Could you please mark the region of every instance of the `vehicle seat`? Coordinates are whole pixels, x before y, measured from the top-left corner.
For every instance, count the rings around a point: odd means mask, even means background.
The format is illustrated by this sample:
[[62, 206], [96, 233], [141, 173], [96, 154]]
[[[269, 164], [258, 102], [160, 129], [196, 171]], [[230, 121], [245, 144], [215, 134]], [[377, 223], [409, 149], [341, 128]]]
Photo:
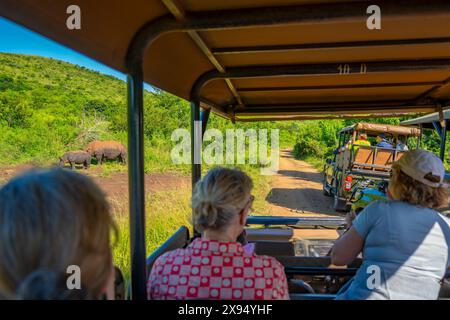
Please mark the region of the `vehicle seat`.
[[114, 280], [114, 292], [115, 300], [125, 300], [126, 296], [125, 297], [126, 291], [126, 286], [124, 277], [122, 271], [116, 266], [114, 266], [115, 279]]
[[295, 256], [295, 248], [293, 243], [289, 241], [282, 242], [278, 241], [258, 241], [254, 242], [255, 246], [255, 253], [258, 255], [266, 255], [274, 257], [283, 256]]
[[246, 231], [246, 238], [248, 242], [267, 241], [279, 241], [283, 242], [290, 241], [292, 238], [294, 233], [292, 228], [247, 228]]
[[391, 165], [394, 160], [394, 154], [395, 150], [393, 150], [379, 149], [377, 152], [374, 165], [375, 164], [376, 165], [375, 170], [378, 171], [388, 171], [391, 167]]
[[439, 299], [450, 299], [450, 279], [444, 279], [443, 284], [442, 282], [441, 288], [439, 294]]
[[189, 241], [190, 236], [188, 227], [182, 226], [168, 239], [156, 250], [148, 257], [146, 262], [147, 266], [147, 277], [149, 276], [151, 269], [156, 261], [158, 257], [169, 251], [177, 249], [186, 247]]
[[373, 163], [373, 149], [369, 148], [365, 148], [361, 145], [357, 150], [354, 157], [353, 166], [356, 170], [357, 169], [369, 170], [373, 168], [370, 166], [364, 166], [364, 164], [367, 164], [372, 165]]

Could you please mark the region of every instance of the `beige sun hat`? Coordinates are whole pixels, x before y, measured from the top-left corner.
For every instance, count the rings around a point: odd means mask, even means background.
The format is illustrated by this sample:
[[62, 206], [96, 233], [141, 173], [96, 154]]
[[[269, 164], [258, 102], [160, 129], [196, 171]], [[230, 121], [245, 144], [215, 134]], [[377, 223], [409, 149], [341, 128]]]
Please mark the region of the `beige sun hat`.
[[448, 187], [448, 185], [444, 183], [444, 179], [446, 171], [442, 161], [433, 153], [420, 149], [419, 149], [406, 152], [402, 158], [395, 163], [405, 174], [422, 183], [431, 187]]

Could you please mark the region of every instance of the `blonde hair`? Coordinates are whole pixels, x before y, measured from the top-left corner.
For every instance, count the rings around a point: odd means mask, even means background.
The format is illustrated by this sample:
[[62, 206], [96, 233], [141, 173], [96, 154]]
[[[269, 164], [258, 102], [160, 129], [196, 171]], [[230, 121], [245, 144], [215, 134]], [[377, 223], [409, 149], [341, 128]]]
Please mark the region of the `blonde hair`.
[[412, 178], [403, 172], [398, 165], [394, 164], [392, 168], [392, 176], [389, 183], [389, 191], [395, 199], [407, 202], [415, 205], [419, 205], [424, 207], [436, 209], [444, 207], [448, 205], [448, 194], [446, 188], [442, 187], [434, 188], [426, 185]]
[[[52, 169], [29, 172], [12, 180], [0, 189], [0, 296], [9, 299], [95, 299], [100, 298], [106, 286], [112, 270], [112, 257], [110, 245], [111, 230], [116, 231], [104, 194], [88, 177], [71, 171], [59, 169]], [[67, 290], [66, 281], [68, 276], [67, 269], [70, 265], [77, 265], [81, 271], [81, 290]]]
[[244, 208], [248, 201], [253, 184], [251, 178], [243, 172], [237, 169], [229, 169], [217, 167], [209, 171], [195, 186], [192, 198], [192, 206], [194, 213], [193, 218], [193, 222], [197, 230], [201, 232], [206, 229], [221, 230], [227, 227], [232, 219]]

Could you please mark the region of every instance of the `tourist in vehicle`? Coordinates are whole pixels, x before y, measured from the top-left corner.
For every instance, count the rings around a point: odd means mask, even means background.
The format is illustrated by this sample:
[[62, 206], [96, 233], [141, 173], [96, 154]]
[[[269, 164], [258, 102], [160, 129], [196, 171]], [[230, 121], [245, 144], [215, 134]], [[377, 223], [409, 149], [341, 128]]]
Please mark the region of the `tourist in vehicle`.
[[370, 140], [369, 142], [367, 139], [367, 134], [363, 133], [361, 133], [356, 141], [354, 142], [353, 147], [354, 152], [356, 152], [357, 151], [359, 147], [357, 146], [371, 146]]
[[391, 142], [389, 142], [389, 141], [384, 133], [379, 134], [376, 139], [377, 145], [375, 146], [382, 148], [389, 148], [393, 149], [393, 146]]
[[401, 151], [408, 151], [409, 149], [406, 143], [406, 137], [403, 136], [399, 136], [397, 140], [396, 149], [396, 150]]
[[115, 229], [105, 196], [95, 184], [86, 176], [61, 169], [31, 171], [13, 179], [0, 189], [0, 299], [62, 300], [69, 299], [112, 299], [114, 295], [114, 279], [110, 238], [111, 230]]
[[351, 227], [335, 244], [332, 250], [331, 257], [333, 265], [349, 265], [362, 251], [364, 255], [363, 263], [355, 276], [338, 294], [338, 299], [437, 299], [441, 282], [449, 265], [450, 241], [450, 220], [435, 210], [448, 205], [446, 186], [443, 182], [445, 171], [442, 161], [432, 153], [422, 150], [407, 151], [407, 153], [393, 165], [393, 171], [388, 190], [389, 201], [375, 201], [363, 210], [354, 220]]
[[287, 282], [283, 267], [276, 259], [266, 256], [259, 256], [244, 249], [241, 243], [237, 242], [238, 237], [242, 234], [248, 214], [251, 209], [254, 198], [251, 194], [253, 184], [251, 178], [241, 171], [234, 169], [216, 168], [209, 171], [195, 186], [192, 199], [192, 206], [194, 213], [193, 222], [197, 230], [201, 232], [201, 237], [195, 239], [186, 249], [179, 249], [166, 253], [157, 259], [149, 276], [148, 289], [148, 299], [211, 299], [264, 300], [289, 299]]

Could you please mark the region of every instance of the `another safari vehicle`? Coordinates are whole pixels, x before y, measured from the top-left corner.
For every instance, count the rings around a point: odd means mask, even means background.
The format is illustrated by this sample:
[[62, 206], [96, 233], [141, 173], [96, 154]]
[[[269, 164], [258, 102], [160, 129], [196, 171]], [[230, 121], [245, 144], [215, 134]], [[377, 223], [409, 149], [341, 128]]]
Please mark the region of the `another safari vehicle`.
[[[138, 300], [146, 299], [146, 282], [153, 263], [158, 256], [169, 250], [186, 246], [199, 232], [183, 226], [147, 259], [145, 239], [144, 126], [144, 81], [191, 102], [192, 159], [200, 159], [201, 132], [207, 127], [210, 111], [234, 122], [362, 118], [400, 116], [409, 113], [431, 113], [448, 104], [450, 100], [450, 56], [450, 2], [443, 0], [378, 1], [382, 14], [382, 30], [374, 30], [368, 22], [370, 1], [244, 0], [213, 1], [209, 0], [176, 1], [172, 0], [93, 1], [89, 0], [1, 0], [0, 8], [1, 15], [126, 74], [128, 85], [128, 132], [131, 265], [131, 298]], [[331, 299], [342, 284], [356, 272], [361, 261], [357, 259], [346, 268], [332, 267], [330, 257], [297, 256], [292, 236], [299, 227], [313, 231], [319, 228], [342, 229], [342, 218], [254, 217], [248, 219], [249, 240], [255, 242], [258, 251], [272, 255], [282, 262], [289, 279], [291, 299]], [[192, 184], [201, 178], [201, 164], [192, 160]], [[81, 19], [79, 28], [71, 22], [78, 9]], [[364, 162], [358, 170], [377, 171], [377, 167], [369, 167]]]
[[[357, 123], [339, 130], [338, 137], [338, 145], [335, 151], [332, 159], [327, 159], [324, 168], [323, 190], [325, 195], [334, 196], [334, 208], [339, 211], [350, 211], [352, 202], [357, 200], [355, 196], [359, 189], [372, 187], [381, 191], [383, 187], [383, 181], [388, 180], [390, 174], [392, 163], [400, 159], [406, 151], [397, 149], [398, 141], [402, 141], [410, 148], [419, 145], [421, 133], [419, 129], [410, 127], [372, 123]], [[386, 140], [392, 144], [392, 148], [377, 147], [376, 137], [384, 135]], [[358, 140], [361, 134], [365, 134], [371, 146], [358, 145]], [[374, 201], [378, 197], [383, 198], [383, 191], [378, 195], [376, 190], [373, 194]], [[360, 205], [356, 210], [360, 210], [364, 207]], [[415, 139], [414, 143], [410, 143], [412, 138]], [[367, 201], [358, 203], [368, 204]]]

